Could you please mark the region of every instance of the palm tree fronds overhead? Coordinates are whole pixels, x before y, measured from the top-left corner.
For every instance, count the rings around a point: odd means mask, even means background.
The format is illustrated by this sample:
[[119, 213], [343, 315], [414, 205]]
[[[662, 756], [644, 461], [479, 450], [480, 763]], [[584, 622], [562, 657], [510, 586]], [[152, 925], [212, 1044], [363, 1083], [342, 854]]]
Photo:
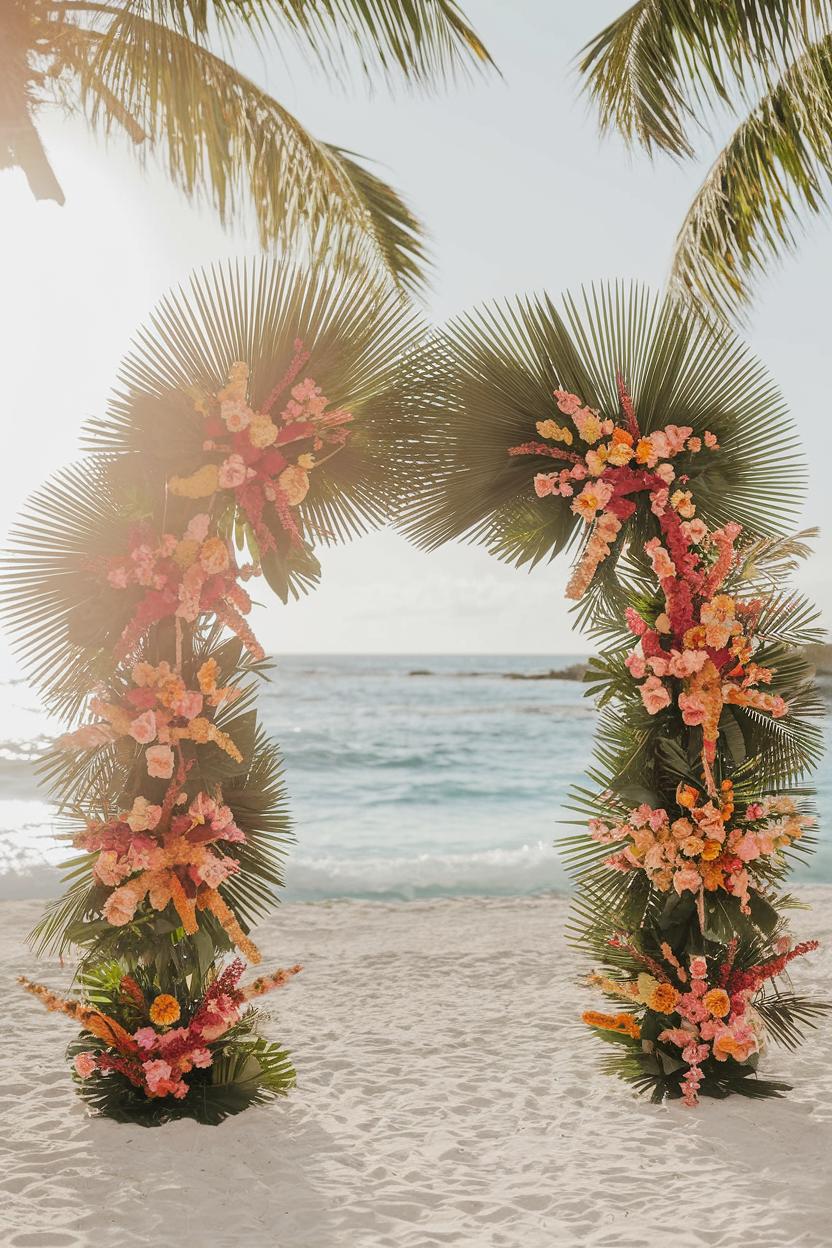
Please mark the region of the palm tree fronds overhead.
[[815, 216], [827, 210], [832, 163], [832, 35], [810, 48], [765, 95], [737, 129], [713, 165], [692, 204], [676, 241], [672, 280], [683, 293], [729, 317], [751, 301], [756, 279], [764, 275], [779, 253], [795, 248], [807, 216]]
[[217, 34], [229, 45], [232, 35], [282, 33], [331, 76], [343, 80], [350, 70], [429, 88], [473, 67], [491, 70], [491, 58], [453, 0], [421, 0], [403, 5], [382, 0], [100, 0], [7, 0], [0, 18], [0, 164], [22, 166], [35, 196], [63, 202], [63, 192], [34, 125], [40, 109], [57, 101], [67, 113], [82, 112], [97, 133], [125, 132], [140, 160], [153, 152], [162, 158], [174, 183], [190, 196], [208, 200], [225, 224], [253, 210], [263, 246], [303, 238], [311, 254], [331, 253], [337, 263], [346, 257], [390, 275], [405, 291], [419, 290], [427, 280], [423, 228], [400, 196], [351, 153], [315, 139], [289, 111], [212, 48]]
[[800, 51], [832, 14], [832, 6], [825, 0], [796, 4], [791, 0], [704, 0], [638, 0], [587, 44], [580, 54], [579, 69], [584, 77], [586, 90], [597, 106], [603, 130], [617, 130], [629, 141], [684, 157], [693, 154], [689, 129], [703, 125], [702, 108], [717, 102], [732, 109], [735, 98], [749, 99], [789, 57]]

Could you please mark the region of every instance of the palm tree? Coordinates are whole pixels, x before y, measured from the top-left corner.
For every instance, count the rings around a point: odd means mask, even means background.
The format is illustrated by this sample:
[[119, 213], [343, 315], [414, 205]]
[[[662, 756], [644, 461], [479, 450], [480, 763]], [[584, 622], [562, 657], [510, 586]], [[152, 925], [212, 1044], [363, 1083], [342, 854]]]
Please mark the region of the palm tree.
[[422, 226], [399, 196], [352, 153], [316, 139], [288, 111], [211, 48], [237, 34], [279, 32], [299, 46], [310, 62], [342, 82], [356, 61], [364, 76], [400, 77], [419, 88], [443, 82], [474, 66], [491, 67], [491, 57], [452, 0], [233, 0], [2, 0], [0, 7], [0, 167], [21, 167], [36, 198], [64, 203], [64, 194], [36, 127], [39, 112], [52, 102], [86, 118], [97, 133], [125, 132], [139, 154], [160, 152], [172, 178], [188, 195], [208, 198], [226, 223], [249, 201], [254, 205], [262, 244], [281, 242], [300, 232], [315, 251], [332, 245], [338, 252], [358, 254], [387, 270], [403, 288], [419, 287], [427, 262]]
[[717, 109], [742, 119], [714, 162], [691, 205], [676, 239], [671, 284], [693, 301], [726, 317], [737, 316], [752, 297], [755, 283], [772, 259], [793, 248], [806, 219], [825, 211], [832, 166], [832, 4], [827, 0], [639, 0], [584, 47], [579, 64], [587, 90], [597, 105], [603, 130], [617, 129], [628, 141], [684, 159], [693, 155], [692, 131], [706, 129], [707, 115]]

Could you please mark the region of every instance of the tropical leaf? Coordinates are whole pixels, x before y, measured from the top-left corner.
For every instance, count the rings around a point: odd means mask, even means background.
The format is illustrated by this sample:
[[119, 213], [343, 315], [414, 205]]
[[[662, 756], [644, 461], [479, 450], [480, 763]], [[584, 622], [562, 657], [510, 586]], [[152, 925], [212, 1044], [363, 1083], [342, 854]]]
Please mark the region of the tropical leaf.
[[404, 429], [416, 422], [418, 395], [404, 390], [402, 361], [413, 351], [422, 334], [420, 318], [391, 287], [374, 283], [367, 275], [320, 269], [303, 270], [291, 262], [260, 261], [212, 267], [193, 276], [187, 291], [173, 291], [160, 304], [121, 367], [117, 391], [107, 417], [87, 424], [87, 445], [98, 452], [138, 455], [164, 476], [198, 465], [201, 440], [192, 426], [193, 410], [182, 398], [198, 390], [214, 393], [225, 384], [230, 365], [238, 359], [250, 365], [251, 403], [263, 403], [289, 367], [298, 339], [310, 354], [304, 370], [317, 381], [334, 406], [352, 411], [351, 435], [345, 447], [311, 473], [311, 489], [298, 511], [311, 540], [325, 544], [344, 540], [384, 521], [393, 496], [406, 485], [393, 453]]
[[[750, 537], [785, 533], [796, 512], [806, 477], [783, 403], [764, 369], [738, 340], [706, 320], [637, 285], [614, 285], [585, 289], [579, 302], [566, 295], [562, 315], [545, 296], [486, 307], [452, 321], [443, 336], [428, 343], [418, 362], [427, 398], [418, 431], [404, 443], [399, 456], [423, 464], [423, 485], [412, 491], [398, 513], [399, 526], [417, 543], [430, 549], [460, 537], [483, 544], [494, 554], [517, 565], [530, 565], [577, 547], [585, 537], [584, 523], [561, 497], [535, 498], [533, 473], [552, 461], [508, 454], [509, 448], [534, 440], [536, 423], [557, 414], [552, 393], [558, 387], [575, 393], [604, 416], [619, 418], [616, 371], [622, 371], [644, 433], [675, 423], [718, 434], [721, 450], [713, 455], [692, 456], [687, 471], [697, 500], [697, 513], [713, 528], [730, 520], [742, 523]], [[578, 613], [583, 623], [603, 605], [619, 605], [618, 563], [622, 555], [636, 560], [654, 519], [639, 512], [626, 525], [627, 543], [618, 542], [612, 555], [601, 565]]]

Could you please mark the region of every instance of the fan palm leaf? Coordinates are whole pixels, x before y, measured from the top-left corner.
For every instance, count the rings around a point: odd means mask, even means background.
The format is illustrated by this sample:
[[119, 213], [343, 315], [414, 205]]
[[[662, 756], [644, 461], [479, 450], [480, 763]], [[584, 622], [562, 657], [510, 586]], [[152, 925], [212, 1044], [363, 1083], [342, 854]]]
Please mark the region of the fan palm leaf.
[[[581, 543], [585, 526], [561, 498], [535, 498], [533, 473], [552, 462], [508, 454], [509, 448], [535, 439], [535, 424], [557, 414], [552, 394], [556, 388], [574, 392], [603, 415], [619, 419], [616, 371], [623, 373], [643, 432], [650, 432], [671, 422], [717, 433], [722, 449], [710, 459], [693, 457], [690, 469], [700, 516], [713, 527], [731, 520], [742, 523], [751, 536], [785, 532], [796, 513], [804, 482], [804, 470], [787, 413], [770, 377], [738, 339], [665, 296], [656, 296], [638, 285], [617, 283], [584, 290], [581, 299], [565, 296], [561, 313], [546, 296], [485, 307], [460, 317], [426, 347], [419, 361], [425, 392], [435, 385], [435, 399], [425, 398], [420, 426], [400, 451], [401, 460], [420, 457], [424, 484], [412, 492], [397, 518], [405, 533], [429, 550], [458, 537], [484, 544], [492, 553], [519, 566], [550, 558]], [[580, 610], [586, 619], [606, 597], [611, 604], [619, 600], [617, 559], [604, 561]], [[637, 561], [652, 519], [639, 513], [626, 525], [629, 544], [615, 551]]]

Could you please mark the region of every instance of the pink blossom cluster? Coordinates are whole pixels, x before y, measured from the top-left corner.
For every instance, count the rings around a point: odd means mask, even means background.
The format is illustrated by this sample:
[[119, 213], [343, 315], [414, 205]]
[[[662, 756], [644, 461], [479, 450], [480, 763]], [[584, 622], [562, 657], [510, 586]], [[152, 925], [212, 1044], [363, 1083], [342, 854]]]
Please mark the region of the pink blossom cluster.
[[250, 565], [238, 569], [229, 542], [210, 533], [210, 518], [207, 513], [199, 513], [190, 520], [181, 539], [169, 532], [157, 538], [144, 524], [135, 527], [129, 532], [127, 554], [106, 559], [104, 572], [108, 584], [119, 591], [138, 586], [144, 593], [114, 649], [116, 659], [125, 658], [151, 626], [172, 616], [192, 623], [200, 613], [212, 611], [240, 637], [254, 657], [261, 659], [264, 653], [242, 617], [252, 609], [250, 597], [238, 582], [238, 578], [245, 580], [257, 570]]
[[114, 1058], [109, 1054], [79, 1053], [75, 1059], [75, 1070], [81, 1078], [87, 1079], [96, 1071], [119, 1070], [151, 1098], [170, 1096], [182, 1100], [190, 1089], [184, 1077], [194, 1069], [205, 1069], [213, 1064], [213, 1055], [208, 1045], [217, 1042], [240, 1018], [245, 998], [237, 986], [245, 965], [237, 958], [208, 988], [187, 1026], [161, 1029], [149, 1025], [141, 1027], [133, 1033], [134, 1052]]
[[748, 912], [752, 879], [748, 869], [761, 859], [773, 857], [801, 836], [814, 820], [798, 812], [792, 799], [787, 796], [769, 796], [748, 805], [742, 818], [732, 819], [733, 805], [721, 806], [709, 798], [698, 804], [680, 806], [680, 815], [673, 819], [664, 808], [654, 809], [645, 803], [634, 809], [621, 822], [590, 821], [590, 837], [602, 844], [618, 844], [622, 847], [605, 860], [609, 868], [625, 872], [644, 870], [654, 888], [665, 893], [672, 888], [680, 895], [687, 891], [696, 894], [722, 889], [738, 898], [743, 912]]
[[245, 842], [245, 835], [235, 823], [230, 808], [206, 793], [198, 793], [185, 812], [172, 814], [163, 830], [159, 828], [163, 807], [148, 802], [144, 797], [137, 797], [129, 811], [104, 823], [92, 823], [73, 839], [77, 847], [97, 854], [92, 874], [99, 883], [113, 890], [103, 903], [103, 916], [113, 925], [122, 926], [131, 921], [141, 900], [147, 895], [154, 909], [163, 909], [180, 888], [186, 897], [194, 898], [201, 884], [215, 890], [231, 875], [240, 870], [238, 860], [227, 853], [218, 852], [218, 841], [228, 844]]

